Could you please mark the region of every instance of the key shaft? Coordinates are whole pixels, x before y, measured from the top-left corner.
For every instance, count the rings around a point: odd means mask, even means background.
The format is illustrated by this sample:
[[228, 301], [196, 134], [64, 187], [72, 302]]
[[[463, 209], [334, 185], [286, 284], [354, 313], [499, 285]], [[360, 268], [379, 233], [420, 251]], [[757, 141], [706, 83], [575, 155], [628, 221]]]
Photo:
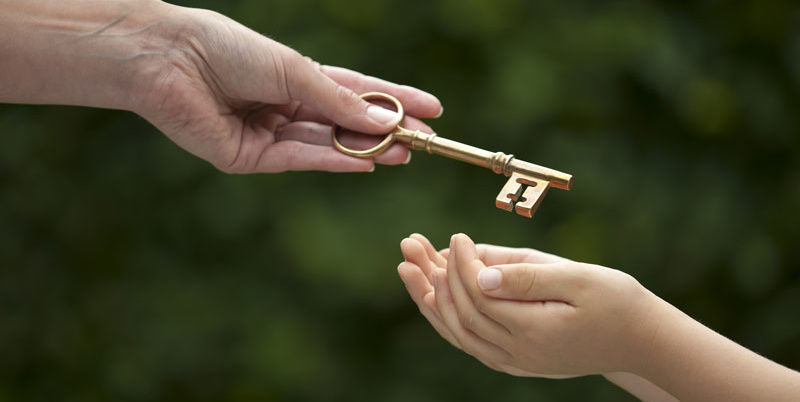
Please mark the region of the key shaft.
[[430, 153], [444, 156], [472, 164], [488, 168], [497, 173], [508, 177], [515, 173], [524, 176], [541, 179], [547, 181], [554, 187], [566, 190], [571, 189], [573, 182], [572, 175], [517, 159], [510, 155], [500, 152], [492, 152], [455, 141], [440, 137], [434, 133], [425, 133], [418, 130], [414, 131], [398, 127], [393, 133], [395, 139], [405, 143], [415, 150], [424, 150]]

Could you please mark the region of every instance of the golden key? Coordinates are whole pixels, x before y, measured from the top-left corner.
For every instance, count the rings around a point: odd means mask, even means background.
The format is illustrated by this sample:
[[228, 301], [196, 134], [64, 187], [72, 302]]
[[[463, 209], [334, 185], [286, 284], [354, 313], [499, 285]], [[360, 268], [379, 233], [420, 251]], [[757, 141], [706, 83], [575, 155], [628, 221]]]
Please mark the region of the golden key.
[[[409, 145], [414, 150], [425, 150], [431, 154], [437, 154], [491, 169], [493, 172], [510, 177], [496, 198], [496, 206], [507, 211], [515, 210], [517, 214], [531, 218], [550, 186], [570, 191], [574, 180], [571, 175], [527, 162], [515, 159], [513, 155], [508, 155], [501, 152], [492, 152], [440, 137], [435, 133], [425, 133], [418, 130], [412, 131], [398, 125], [375, 147], [364, 150], [352, 150], [342, 145], [337, 138], [338, 127], [333, 125], [331, 134], [334, 146], [345, 154], [357, 157], [374, 157], [387, 150], [396, 140]], [[378, 99], [388, 101], [394, 104], [402, 119], [404, 111], [401, 103], [393, 96], [378, 92], [371, 92], [360, 95], [365, 100]]]

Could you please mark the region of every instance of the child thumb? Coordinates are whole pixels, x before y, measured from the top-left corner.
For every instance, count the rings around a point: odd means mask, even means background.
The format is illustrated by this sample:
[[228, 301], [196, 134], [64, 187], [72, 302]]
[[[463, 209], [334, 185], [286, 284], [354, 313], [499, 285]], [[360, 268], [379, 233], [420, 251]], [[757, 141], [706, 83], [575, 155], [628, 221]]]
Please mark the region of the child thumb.
[[478, 285], [485, 294], [492, 297], [506, 299], [532, 301], [567, 301], [572, 289], [579, 285], [580, 277], [575, 274], [574, 270], [562, 263], [556, 264], [519, 264], [499, 265], [485, 268], [480, 271], [477, 276]]

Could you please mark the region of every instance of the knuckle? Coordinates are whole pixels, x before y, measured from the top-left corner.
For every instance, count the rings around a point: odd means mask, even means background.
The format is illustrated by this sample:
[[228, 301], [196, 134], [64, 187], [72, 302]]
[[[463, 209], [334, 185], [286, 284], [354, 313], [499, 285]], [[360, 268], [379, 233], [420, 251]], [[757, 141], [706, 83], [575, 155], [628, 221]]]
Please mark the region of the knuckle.
[[291, 49], [287, 49], [287, 50], [279, 53], [281, 61], [287, 72], [297, 72], [299, 69], [304, 67], [307, 61], [301, 54]]
[[597, 279], [603, 275], [605, 268], [597, 265], [589, 264], [579, 264], [576, 269], [573, 269], [573, 274], [570, 279], [577, 291], [584, 291], [591, 287], [593, 283], [597, 283]]
[[537, 271], [526, 266], [518, 272], [515, 278], [515, 284], [514, 288], [518, 295], [533, 295], [537, 279]]
[[473, 299], [473, 303], [476, 309], [481, 312], [486, 312], [487, 306], [487, 301], [484, 297], [478, 296]]
[[476, 322], [475, 318], [471, 315], [464, 315], [460, 317], [459, 318], [460, 322], [463, 327], [469, 330], [474, 330], [476, 326]]
[[639, 282], [636, 278], [629, 274], [621, 271], [615, 271], [619, 275], [620, 281], [620, 287], [624, 289], [629, 292], [637, 292], [641, 290], [643, 285]]
[[356, 108], [360, 106], [362, 101], [360, 97], [357, 95], [350, 89], [344, 86], [337, 85], [336, 90], [336, 98], [345, 108], [349, 109]]
[[278, 91], [288, 97], [288, 99], [294, 99], [298, 91], [298, 84], [308, 79], [308, 72], [306, 66], [308, 64], [301, 54], [291, 49], [276, 53], [272, 58], [275, 81], [279, 87]]

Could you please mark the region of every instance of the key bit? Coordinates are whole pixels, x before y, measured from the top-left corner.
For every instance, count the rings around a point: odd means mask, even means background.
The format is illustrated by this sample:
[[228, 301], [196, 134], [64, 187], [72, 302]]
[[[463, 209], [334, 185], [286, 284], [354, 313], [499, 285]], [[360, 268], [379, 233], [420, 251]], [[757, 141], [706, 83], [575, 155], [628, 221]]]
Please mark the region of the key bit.
[[514, 210], [517, 214], [530, 218], [541, 203], [550, 186], [550, 181], [524, 176], [518, 173], [513, 173], [496, 198], [496, 206], [501, 209], [508, 211]]

